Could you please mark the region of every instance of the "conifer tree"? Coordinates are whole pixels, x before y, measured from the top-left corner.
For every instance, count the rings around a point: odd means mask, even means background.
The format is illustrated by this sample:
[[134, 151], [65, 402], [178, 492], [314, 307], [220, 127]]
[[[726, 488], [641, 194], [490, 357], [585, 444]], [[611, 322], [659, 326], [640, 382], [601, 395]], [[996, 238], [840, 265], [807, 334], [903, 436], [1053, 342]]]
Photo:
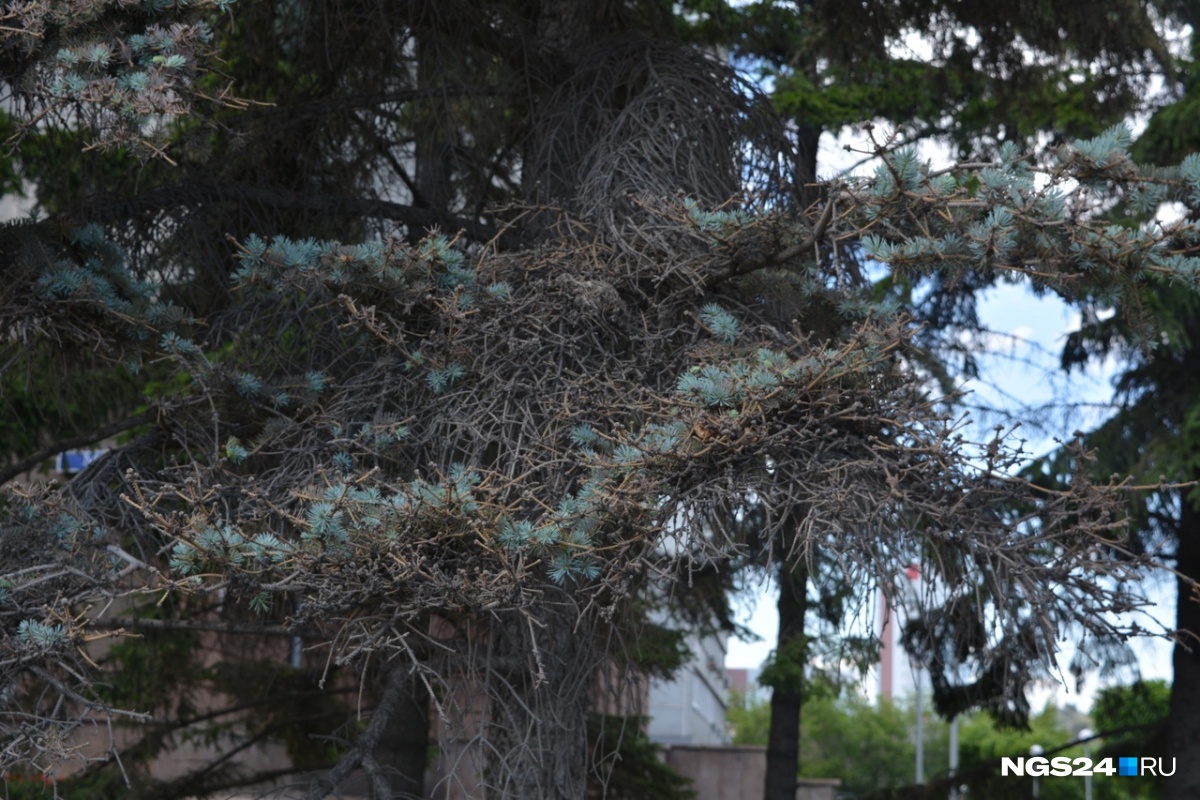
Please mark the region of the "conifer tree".
[[[3, 765], [51, 770], [87, 720], [141, 712], [135, 687], [99, 685], [83, 644], [104, 628], [297, 635], [334, 667], [356, 676], [384, 663], [372, 718], [335, 748], [292, 747], [296, 761], [326, 768], [305, 790], [317, 798], [360, 768], [380, 798], [399, 789], [377, 752], [406, 698], [434, 702], [443, 722], [482, 744], [481, 779], [497, 797], [580, 798], [590, 771], [603, 785], [613, 768], [607, 750], [589, 750], [587, 716], [606, 680], [623, 690], [656, 665], [645, 611], [667, 581], [740, 564], [786, 563], [792, 575], [823, 558], [855, 586], [883, 585], [916, 555], [936, 564], [951, 598], [911, 640], [949, 673], [973, 666], [977, 680], [940, 689], [944, 709], [984, 706], [1019, 720], [1026, 685], [1052, 657], [1059, 630], [1073, 630], [1102, 658], [1123, 634], [1103, 612], [1137, 603], [1121, 583], [1142, 564], [1095, 557], [1120, 532], [1122, 487], [1079, 479], [1051, 492], [1008, 475], [1017, 458], [1002, 433], [974, 448], [914, 364], [923, 344], [907, 297], [882, 297], [861, 277], [864, 256], [889, 266], [897, 284], [983, 285], [1007, 277], [1070, 296], [1101, 290], [1118, 299], [1149, 273], [1192, 287], [1194, 228], [1112, 230], [1092, 220], [1111, 190], [1191, 196], [1191, 171], [1145, 176], [1130, 162], [1122, 128], [1064, 145], [1036, 163], [1010, 142], [992, 160], [934, 172], [909, 149], [880, 148], [874, 177], [813, 187], [786, 129], [751, 83], [685, 40], [702, 35], [655, 4], [410, 4], [254, 3], [226, 19], [224, 5], [198, 6], [171, 28], [154, 23], [192, 8], [155, 2], [137, 10], [97, 3], [94, 28], [50, 16], [12, 19], [9, 83], [26, 96], [20, 166], [64, 236], [34, 236], [43, 255], [14, 272], [2, 308], [11, 362], [35, 371], [84, 350], [88, 366], [130, 372], [148, 407], [108, 408], [126, 441], [68, 486], [13, 490], [3, 526]], [[145, 796], [222, 790], [239, 776], [207, 771], [205, 781], [166, 786], [132, 772]], [[156, 598], [151, 617], [91, 618], [83, 609], [147, 593]], [[751, 504], [762, 517], [763, 546], [752, 550], [733, 530]], [[294, 717], [275, 713], [238, 746], [280, 735]], [[231, 667], [188, 676], [236, 692], [241, 672]], [[82, 141], [97, 145], [89, 157], [63, 157]], [[35, 124], [69, 107], [60, 128]]]
[[[1196, 294], [1176, 291], [1170, 283], [1154, 279], [1139, 286], [1135, 301], [1143, 324], [1133, 325], [1127, 317], [1102, 318], [1097, 312], [1113, 304], [1104, 294], [1085, 296], [1084, 326], [1065, 342], [1061, 365], [1068, 371], [1113, 354], [1125, 367], [1116, 381], [1118, 405], [1116, 414], [1087, 434], [1087, 441], [1101, 456], [1096, 470], [1188, 483], [1197, 480], [1194, 431], [1197, 317]], [[1175, 571], [1177, 601], [1169, 720], [1163, 729], [1145, 732], [1139, 742], [1145, 751], [1175, 759], [1180, 768], [1175, 778], [1163, 781], [1160, 790], [1165, 798], [1186, 797], [1200, 778], [1197, 772], [1196, 683], [1200, 665], [1189, 633], [1200, 628], [1195, 599], [1196, 576], [1200, 574], [1200, 545], [1195, 488], [1166, 488], [1136, 497], [1132, 505], [1129, 548], [1135, 552], [1157, 551]], [[1194, 133], [1196, 84], [1194, 52], [1181, 59], [1178, 84], [1172, 87], [1171, 101], [1155, 113], [1131, 150], [1138, 159], [1155, 165], [1183, 161], [1180, 174], [1193, 174], [1200, 166], [1192, 152], [1200, 146]], [[1163, 209], [1174, 197], [1148, 196], [1145, 203], [1117, 205], [1111, 213], [1115, 217], [1142, 222]], [[1062, 483], [1069, 462], [1057, 452], [1031, 466], [1027, 472], [1050, 485]], [[1189, 201], [1184, 212], [1190, 221], [1196, 218]], [[1147, 328], [1157, 333], [1152, 339], [1144, 335]]]

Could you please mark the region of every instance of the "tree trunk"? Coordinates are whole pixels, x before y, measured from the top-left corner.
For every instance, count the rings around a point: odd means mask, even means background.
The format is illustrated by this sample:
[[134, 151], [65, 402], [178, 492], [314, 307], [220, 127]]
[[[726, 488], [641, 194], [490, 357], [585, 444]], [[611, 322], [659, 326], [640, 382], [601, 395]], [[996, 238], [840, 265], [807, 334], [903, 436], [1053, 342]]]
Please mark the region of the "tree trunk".
[[579, 55], [584, 46], [592, 42], [598, 37], [612, 32], [618, 5], [610, 0], [541, 0], [537, 25], [538, 47], [542, 52], [573, 66], [578, 63]]
[[819, 141], [822, 132], [820, 128], [808, 125], [799, 120], [796, 129], [796, 148], [797, 154], [796, 177], [799, 209], [807, 209], [821, 199], [821, 190], [816, 184]]
[[484, 675], [489, 711], [487, 723], [487, 800], [580, 800], [585, 797], [588, 759], [587, 722], [595, 663], [590, 624], [580, 618], [579, 609], [562, 590], [547, 589], [540, 608], [528, 610], [532, 620], [519, 613], [508, 614], [494, 624], [490, 674]]
[[807, 606], [807, 565], [801, 560], [791, 561], [781, 560], [779, 576], [779, 629], [774, 661], [790, 679], [773, 681], [770, 707], [771, 711], [763, 799], [768, 800], [795, 800], [800, 742], [800, 718], [804, 692], [803, 673], [807, 659], [807, 647], [804, 632], [804, 623]]
[[[1162, 800], [1182, 800], [1200, 797], [1200, 682], [1200, 621], [1200, 603], [1189, 578], [1179, 577], [1177, 581], [1178, 596], [1176, 628], [1180, 637], [1174, 648], [1173, 661], [1174, 676], [1171, 693], [1166, 745], [1162, 755], [1168, 759], [1175, 758], [1176, 774], [1162, 782]], [[1178, 536], [1176, 569], [1184, 576], [1200, 577], [1200, 512], [1185, 496], [1182, 500]], [[1169, 761], [1163, 765], [1169, 769]]]
[[452, 51], [443, 34], [431, 29], [419, 32], [417, 45], [418, 88], [425, 94], [414, 122], [415, 156], [415, 180], [414, 205], [442, 214], [448, 213], [451, 203], [451, 179], [454, 144], [453, 132], [450, 128], [448, 102], [447, 98], [437, 93], [446, 91], [447, 75], [452, 68], [446, 61]]
[[375, 749], [374, 758], [389, 774], [394, 800], [418, 800], [424, 797], [425, 772], [427, 767], [430, 741], [429, 699], [426, 688], [415, 673], [408, 677], [397, 709]]

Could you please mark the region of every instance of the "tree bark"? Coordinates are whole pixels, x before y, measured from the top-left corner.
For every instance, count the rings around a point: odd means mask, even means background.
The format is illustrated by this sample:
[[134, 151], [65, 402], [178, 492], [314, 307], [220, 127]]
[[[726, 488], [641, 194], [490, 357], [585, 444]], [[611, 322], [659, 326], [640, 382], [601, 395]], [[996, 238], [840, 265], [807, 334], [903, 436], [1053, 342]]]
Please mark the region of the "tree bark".
[[[800, 721], [804, 690], [802, 677], [776, 682], [771, 686], [770, 719], [763, 799], [768, 800], [794, 800], [796, 791], [800, 742]], [[786, 672], [802, 676], [807, 654], [804, 624], [807, 607], [807, 564], [798, 560], [780, 560], [778, 609], [779, 615], [779, 629], [775, 657], [777, 663], [786, 658]]]
[[408, 675], [395, 713], [381, 736], [372, 756], [390, 774], [393, 800], [418, 800], [424, 797], [425, 773], [428, 761], [430, 738], [429, 700], [426, 689], [416, 672]]
[[444, 62], [450, 49], [443, 35], [433, 30], [419, 32], [417, 45], [418, 63], [418, 88], [426, 93], [415, 118], [415, 177], [414, 206], [428, 209], [437, 214], [448, 214], [451, 202], [451, 179], [454, 142], [447, 97], [438, 93], [446, 90], [445, 80], [452, 66]]
[[538, 46], [543, 52], [572, 66], [576, 65], [583, 47], [596, 39], [613, 31], [618, 4], [608, 0], [541, 0], [537, 26]]
[[[366, 728], [355, 744], [347, 750], [333, 767], [321, 775], [309, 786], [305, 800], [321, 800], [326, 797], [357, 768], [364, 765], [364, 759], [370, 759], [385, 730], [392, 720], [404, 696], [409, 677], [404, 663], [395, 663], [388, 668], [386, 686]], [[373, 793], [377, 796], [392, 793], [386, 777], [381, 775], [377, 769], [370, 769], [373, 779]]]
[[[1185, 496], [1182, 500], [1178, 532], [1176, 568], [1183, 577], [1177, 578], [1177, 639], [1173, 655], [1174, 676], [1171, 693], [1166, 746], [1162, 754], [1166, 759], [1175, 758], [1176, 774], [1162, 781], [1162, 800], [1182, 800], [1200, 798], [1200, 681], [1200, 605], [1190, 577], [1200, 576], [1200, 511]], [[1169, 761], [1163, 765], [1169, 769]]]
[[[580, 800], [586, 796], [587, 758], [587, 721], [595, 666], [591, 627], [565, 592], [548, 588], [539, 608], [505, 615], [493, 628], [493, 647], [485, 689], [489, 697], [487, 776], [489, 800]], [[502, 664], [514, 664], [513, 668], [503, 669]]]
[[797, 155], [796, 176], [798, 203], [801, 210], [809, 208], [821, 199], [821, 189], [816, 184], [819, 142], [822, 129], [798, 121], [796, 132], [796, 145]]

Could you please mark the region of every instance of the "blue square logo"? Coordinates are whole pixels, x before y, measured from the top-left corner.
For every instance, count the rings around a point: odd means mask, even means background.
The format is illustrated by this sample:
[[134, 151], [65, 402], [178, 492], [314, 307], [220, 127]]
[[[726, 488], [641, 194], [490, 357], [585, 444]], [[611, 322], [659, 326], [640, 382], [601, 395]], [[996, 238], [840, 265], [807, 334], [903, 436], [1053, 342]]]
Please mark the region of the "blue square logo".
[[1121, 776], [1138, 776], [1138, 759], [1135, 757], [1119, 757], [1118, 774]]

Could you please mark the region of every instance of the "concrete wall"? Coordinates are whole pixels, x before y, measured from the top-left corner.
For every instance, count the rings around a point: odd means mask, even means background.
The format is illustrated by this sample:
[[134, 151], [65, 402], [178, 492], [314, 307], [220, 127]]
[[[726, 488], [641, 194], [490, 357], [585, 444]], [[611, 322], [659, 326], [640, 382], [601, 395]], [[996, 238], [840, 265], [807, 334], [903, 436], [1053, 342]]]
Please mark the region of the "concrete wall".
[[[678, 772], [692, 780], [697, 800], [741, 800], [745, 798], [761, 796], [766, 766], [766, 752], [764, 747], [724, 747], [676, 745], [664, 747], [664, 761]], [[839, 780], [803, 779], [798, 786], [795, 800], [835, 800]]]
[[800, 779], [796, 795], [796, 800], [835, 800], [841, 781], [837, 779]]

